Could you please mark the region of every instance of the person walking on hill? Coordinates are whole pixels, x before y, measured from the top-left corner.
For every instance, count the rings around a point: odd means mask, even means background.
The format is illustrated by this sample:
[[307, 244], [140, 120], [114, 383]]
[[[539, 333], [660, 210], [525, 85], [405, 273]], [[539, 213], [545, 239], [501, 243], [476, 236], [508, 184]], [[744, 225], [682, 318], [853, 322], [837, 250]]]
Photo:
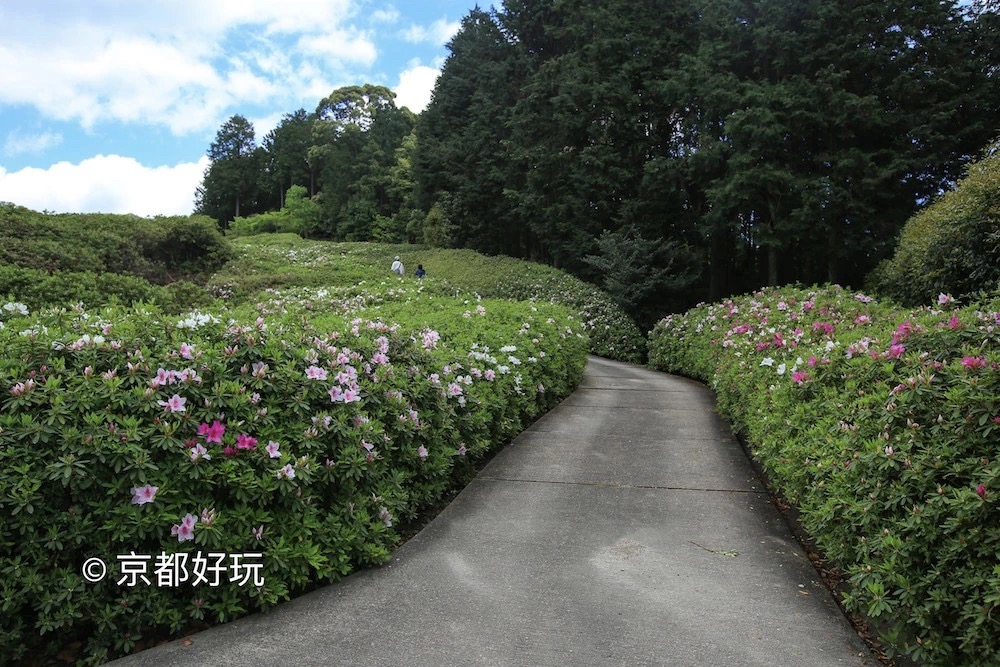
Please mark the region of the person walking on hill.
[[415, 275], [418, 279], [422, 279], [426, 274], [425, 270], [423, 269], [422, 264], [418, 264], [417, 271], [416, 269]]
[[398, 255], [394, 257], [394, 261], [391, 266], [391, 271], [399, 276], [403, 276], [405, 272], [404, 267]]

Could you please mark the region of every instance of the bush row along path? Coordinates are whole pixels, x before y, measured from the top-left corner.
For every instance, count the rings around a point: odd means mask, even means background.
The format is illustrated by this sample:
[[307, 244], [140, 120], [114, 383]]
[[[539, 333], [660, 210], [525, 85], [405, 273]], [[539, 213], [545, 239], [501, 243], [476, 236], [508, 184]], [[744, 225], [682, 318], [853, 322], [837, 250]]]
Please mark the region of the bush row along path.
[[714, 413], [712, 392], [696, 382], [591, 356], [581, 388], [503, 449], [455, 500], [381, 568], [364, 572], [261, 613], [117, 661], [121, 665], [652, 665], [877, 665], [835, 604], [724, 421]]

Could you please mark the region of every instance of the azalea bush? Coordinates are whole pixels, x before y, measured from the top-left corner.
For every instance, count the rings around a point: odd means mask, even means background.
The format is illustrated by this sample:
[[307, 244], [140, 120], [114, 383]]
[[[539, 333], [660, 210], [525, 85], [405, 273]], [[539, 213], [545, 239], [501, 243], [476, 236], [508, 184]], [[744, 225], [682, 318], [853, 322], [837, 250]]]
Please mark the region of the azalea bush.
[[389, 277], [388, 268], [394, 256], [400, 255], [408, 275], [394, 284], [416, 285], [413, 273], [421, 263], [429, 274], [420, 284], [426, 292], [444, 295], [542, 301], [561, 304], [574, 310], [587, 329], [593, 354], [631, 362], [642, 361], [646, 347], [645, 337], [634, 321], [602, 290], [554, 268], [508, 257], [489, 257], [470, 250], [449, 250], [404, 244], [338, 243], [303, 240], [291, 234], [266, 234], [232, 241], [240, 255], [214, 276], [210, 284], [217, 294], [228, 299], [255, 299], [262, 290], [304, 287], [348, 289], [382, 281]]
[[[16, 302], [0, 308], [0, 562], [0, 641], [5, 659], [44, 662], [75, 642], [80, 663], [98, 664], [199, 624], [227, 621], [386, 559], [401, 537], [397, 531], [447, 494], [474, 463], [572, 390], [582, 378], [588, 343], [579, 318], [555, 304], [463, 300], [426, 294], [416, 289], [388, 293], [291, 295], [274, 292], [248, 305], [169, 316], [150, 306], [32, 310]], [[93, 559], [104, 561], [108, 576], [96, 582]], [[134, 563], [149, 555], [141, 576]]]
[[860, 294], [829, 287], [772, 289], [694, 309], [662, 320], [650, 335], [650, 365], [701, 379], [717, 390], [719, 410], [742, 433], [773, 484], [800, 512], [800, 521], [824, 555], [844, 573], [850, 589], [843, 599], [848, 608], [872, 619], [890, 646], [927, 665], [1000, 665], [1000, 437], [1000, 298], [959, 306], [950, 295], [941, 294], [933, 305], [905, 311]]

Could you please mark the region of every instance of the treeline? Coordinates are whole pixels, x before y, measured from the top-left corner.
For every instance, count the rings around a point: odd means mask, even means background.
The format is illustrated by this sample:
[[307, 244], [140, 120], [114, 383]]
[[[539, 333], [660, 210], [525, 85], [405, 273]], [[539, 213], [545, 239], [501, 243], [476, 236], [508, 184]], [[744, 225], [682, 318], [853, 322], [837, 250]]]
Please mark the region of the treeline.
[[391, 90], [369, 85], [336, 90], [311, 113], [295, 111], [255, 147], [252, 126], [239, 116], [229, 120], [208, 152], [213, 160], [198, 195], [198, 210], [221, 220], [281, 208], [283, 193], [297, 184], [314, 204], [302, 234], [344, 240], [419, 241], [545, 261], [603, 285], [644, 322], [661, 312], [767, 284], [828, 281], [856, 285], [893, 247], [898, 231], [915, 209], [952, 185], [971, 158], [997, 134], [1000, 117], [1000, 28], [995, 3], [785, 0], [507, 0], [499, 11], [472, 10], [464, 19], [436, 85], [431, 103], [418, 117], [395, 106]]

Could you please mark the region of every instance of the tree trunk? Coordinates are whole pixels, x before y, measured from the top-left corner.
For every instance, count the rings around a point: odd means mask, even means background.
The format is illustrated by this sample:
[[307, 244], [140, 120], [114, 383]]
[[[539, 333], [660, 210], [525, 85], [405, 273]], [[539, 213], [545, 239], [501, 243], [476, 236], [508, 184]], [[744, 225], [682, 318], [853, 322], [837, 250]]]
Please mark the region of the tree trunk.
[[724, 230], [715, 229], [712, 233], [709, 264], [709, 301], [715, 301], [720, 300], [729, 294], [728, 276], [729, 260], [729, 240]]
[[778, 256], [777, 247], [771, 244], [768, 248], [767, 258], [768, 260], [768, 286], [776, 286], [778, 283]]

